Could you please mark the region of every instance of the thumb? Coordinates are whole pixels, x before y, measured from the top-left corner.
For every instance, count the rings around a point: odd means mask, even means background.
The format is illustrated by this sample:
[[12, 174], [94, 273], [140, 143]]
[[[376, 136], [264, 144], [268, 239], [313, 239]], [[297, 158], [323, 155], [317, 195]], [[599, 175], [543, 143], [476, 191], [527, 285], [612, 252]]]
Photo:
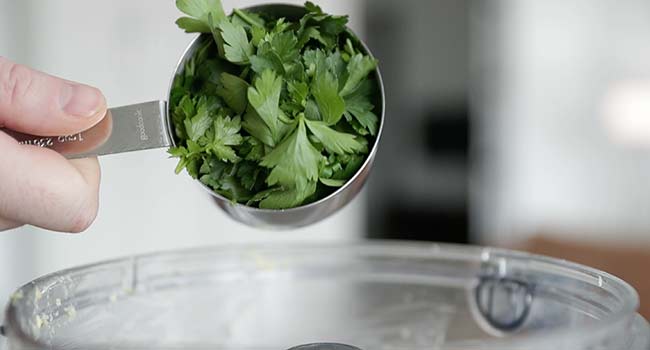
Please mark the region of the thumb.
[[80, 84], [57, 78], [12, 62], [0, 56], [0, 127], [5, 127], [19, 132], [43, 136], [54, 136], [74, 134], [88, 129], [98, 123], [104, 116], [106, 112], [106, 102], [104, 97], [98, 89], [86, 85]]

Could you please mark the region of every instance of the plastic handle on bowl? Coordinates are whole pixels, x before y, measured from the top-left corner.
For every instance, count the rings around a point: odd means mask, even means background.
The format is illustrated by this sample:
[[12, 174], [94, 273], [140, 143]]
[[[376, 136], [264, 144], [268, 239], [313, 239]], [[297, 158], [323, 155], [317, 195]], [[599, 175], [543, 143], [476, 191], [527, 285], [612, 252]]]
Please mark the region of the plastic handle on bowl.
[[527, 320], [534, 298], [534, 287], [526, 282], [504, 277], [500, 278], [494, 277], [483, 277], [475, 289], [475, 300], [477, 308], [484, 320], [488, 322], [490, 326], [501, 332], [509, 332], [516, 331]]
[[135, 151], [168, 147], [172, 145], [172, 140], [166, 113], [166, 101], [153, 101], [149, 102], [109, 109], [105, 118], [92, 128], [74, 135], [56, 136], [38, 136], [21, 133], [6, 129], [1, 129], [21, 143], [41, 147], [52, 149], [71, 159]]

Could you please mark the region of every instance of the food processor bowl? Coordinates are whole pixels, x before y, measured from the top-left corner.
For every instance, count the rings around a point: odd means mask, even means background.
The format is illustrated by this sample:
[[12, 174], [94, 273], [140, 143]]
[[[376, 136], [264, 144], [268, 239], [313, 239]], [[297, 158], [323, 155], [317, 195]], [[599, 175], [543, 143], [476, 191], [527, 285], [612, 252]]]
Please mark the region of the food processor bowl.
[[173, 349], [284, 350], [307, 344], [327, 344], [304, 347], [308, 349], [340, 349], [334, 343], [363, 350], [424, 350], [515, 349], [566, 350], [593, 349], [639, 350], [650, 348], [650, 330], [646, 321], [637, 314], [638, 297], [632, 287], [612, 275], [569, 262], [505, 250], [475, 247], [418, 243], [372, 241], [358, 244], [304, 245], [261, 245], [206, 248], [132, 257], [68, 270], [40, 278], [24, 286], [15, 293], [8, 305], [3, 330], [8, 340], [8, 349]]

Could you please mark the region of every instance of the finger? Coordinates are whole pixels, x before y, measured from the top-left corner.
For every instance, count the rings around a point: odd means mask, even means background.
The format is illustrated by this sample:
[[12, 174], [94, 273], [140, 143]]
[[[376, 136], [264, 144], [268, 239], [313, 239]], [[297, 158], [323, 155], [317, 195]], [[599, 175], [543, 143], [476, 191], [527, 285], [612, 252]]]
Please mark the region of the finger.
[[[88, 185], [93, 188], [98, 190], [93, 193], [97, 194], [99, 187], [101, 179], [101, 174], [99, 162], [97, 157], [89, 157], [91, 158], [68, 160], [68, 161], [78, 172], [84, 179]], [[96, 195], [93, 199], [99, 199]]]
[[23, 225], [17, 222], [6, 219], [0, 217], [0, 232], [9, 230], [17, 228], [23, 226]]
[[6, 134], [0, 132], [0, 188], [0, 216], [12, 221], [33, 225], [55, 231], [76, 233], [85, 231], [95, 219], [97, 212], [100, 171], [97, 159], [88, 159], [68, 161], [59, 154], [47, 149], [20, 145]]
[[15, 131], [43, 136], [56, 136], [74, 134], [88, 129], [99, 122], [104, 116], [106, 112], [106, 100], [100, 91], [92, 87], [57, 78], [12, 62], [0, 56], [0, 127], [4, 126]]

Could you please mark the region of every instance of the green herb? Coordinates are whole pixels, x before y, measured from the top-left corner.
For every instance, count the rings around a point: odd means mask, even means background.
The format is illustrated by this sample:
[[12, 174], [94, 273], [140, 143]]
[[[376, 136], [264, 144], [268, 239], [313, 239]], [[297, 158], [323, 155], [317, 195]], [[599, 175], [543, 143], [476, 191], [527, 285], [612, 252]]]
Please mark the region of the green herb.
[[215, 20], [222, 19], [226, 17], [220, 0], [176, 0], [176, 5], [179, 10], [190, 16], [191, 17], [181, 17], [176, 22], [178, 26], [188, 32], [210, 32], [210, 27], [208, 21], [209, 17]]
[[201, 46], [174, 81], [170, 101], [177, 147], [170, 149], [170, 155], [180, 159], [176, 171], [186, 170], [188, 174], [234, 202], [266, 209], [285, 209], [301, 206], [322, 198], [343, 185], [353, 177], [365, 161], [378, 130], [377, 106], [373, 104], [380, 90], [373, 74], [377, 67], [377, 61], [363, 52], [356, 38], [346, 28], [348, 17], [330, 15], [311, 2], [305, 3], [305, 14], [300, 18], [278, 18], [268, 14], [237, 10], [230, 16], [226, 16], [220, 0], [176, 0], [177, 7], [187, 15], [176, 22], [184, 31], [204, 33]]

